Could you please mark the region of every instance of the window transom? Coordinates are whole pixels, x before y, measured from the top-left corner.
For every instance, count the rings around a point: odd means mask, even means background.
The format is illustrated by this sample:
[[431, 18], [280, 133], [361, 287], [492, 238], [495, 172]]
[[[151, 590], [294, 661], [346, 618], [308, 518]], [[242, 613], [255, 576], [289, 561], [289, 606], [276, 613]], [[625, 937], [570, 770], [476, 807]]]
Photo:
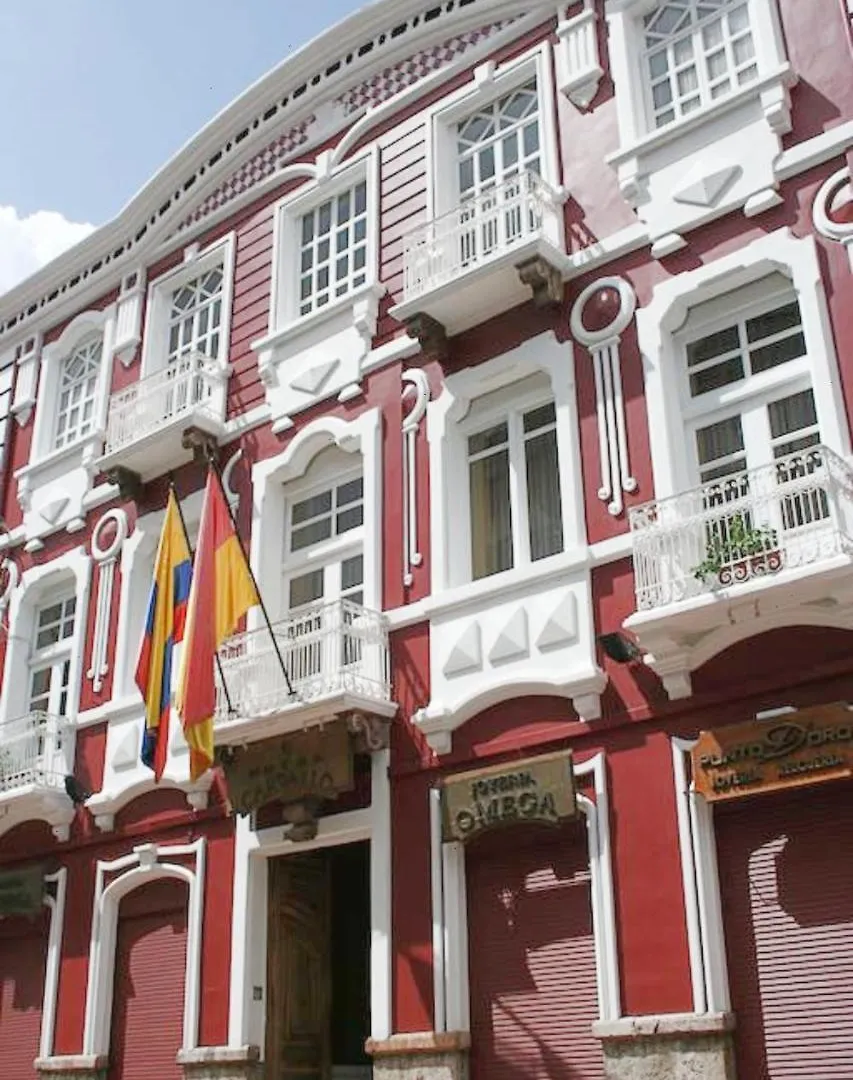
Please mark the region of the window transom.
[[541, 173], [540, 154], [539, 107], [537, 85], [535, 80], [472, 114], [457, 125], [456, 140], [457, 146], [459, 194], [461, 199], [470, 198], [524, 171]]
[[102, 339], [94, 338], [84, 343], [63, 361], [60, 376], [59, 397], [54, 446], [59, 449], [89, 434], [93, 430], [97, 388], [102, 356]]
[[218, 359], [220, 344], [220, 331], [222, 319], [222, 296], [224, 280], [223, 266], [217, 266], [180, 286], [172, 292], [169, 310], [167, 364], [171, 365], [175, 361], [189, 354], [198, 353], [211, 359]]

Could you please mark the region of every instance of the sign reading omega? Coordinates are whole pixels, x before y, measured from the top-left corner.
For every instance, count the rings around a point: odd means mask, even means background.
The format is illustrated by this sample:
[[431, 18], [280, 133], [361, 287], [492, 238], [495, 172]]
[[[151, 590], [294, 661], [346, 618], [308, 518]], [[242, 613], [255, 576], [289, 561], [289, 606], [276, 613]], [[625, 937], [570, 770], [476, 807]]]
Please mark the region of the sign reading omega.
[[455, 775], [445, 779], [442, 786], [443, 840], [468, 840], [486, 830], [502, 825], [525, 822], [555, 825], [578, 814], [571, 751], [563, 751]]

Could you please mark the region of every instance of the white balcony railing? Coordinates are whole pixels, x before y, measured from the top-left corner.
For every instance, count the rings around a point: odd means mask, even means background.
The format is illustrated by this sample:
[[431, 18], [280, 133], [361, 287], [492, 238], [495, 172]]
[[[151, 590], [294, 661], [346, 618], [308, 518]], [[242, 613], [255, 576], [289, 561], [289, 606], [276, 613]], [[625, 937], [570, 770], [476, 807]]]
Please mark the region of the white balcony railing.
[[461, 203], [458, 207], [414, 230], [404, 237], [404, 303], [417, 298], [510, 251], [524, 242], [540, 238], [549, 240], [555, 247], [560, 247], [562, 231], [562, 215], [559, 200], [544, 180], [534, 172], [523, 172]]
[[[321, 697], [347, 692], [381, 702], [389, 702], [391, 697], [387, 623], [382, 615], [345, 600], [310, 605], [273, 626], [276, 643], [289, 675], [296, 702], [307, 703]], [[264, 627], [232, 636], [220, 650], [221, 668], [235, 714], [231, 715], [221, 683], [218, 687], [216, 721], [220, 726], [233, 718], [246, 719], [271, 714], [291, 703], [281, 665], [268, 629]]]
[[71, 772], [71, 755], [72, 751], [71, 726], [67, 719], [36, 710], [24, 716], [0, 724], [0, 794], [14, 791], [30, 785], [62, 790], [65, 776]]
[[649, 611], [728, 586], [788, 570], [822, 563], [840, 555], [853, 555], [853, 471], [842, 458], [824, 446], [814, 446], [758, 468], [731, 475], [684, 493], [637, 507], [630, 511], [637, 608], [638, 612]]
[[227, 371], [225, 365], [198, 354], [189, 354], [112, 396], [109, 407], [106, 443], [106, 455], [152, 434], [178, 420], [185, 414], [209, 411], [212, 419], [221, 419], [224, 403], [223, 389]]

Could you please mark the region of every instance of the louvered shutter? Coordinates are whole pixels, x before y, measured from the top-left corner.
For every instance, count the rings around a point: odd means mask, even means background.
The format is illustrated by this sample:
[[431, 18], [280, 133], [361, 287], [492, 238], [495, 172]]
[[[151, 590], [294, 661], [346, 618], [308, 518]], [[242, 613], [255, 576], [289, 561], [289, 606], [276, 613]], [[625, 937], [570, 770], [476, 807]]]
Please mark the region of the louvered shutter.
[[591, 1035], [591, 1025], [598, 1017], [597, 990], [588, 859], [585, 835], [579, 822], [555, 830], [525, 825], [496, 833], [470, 845], [466, 851], [472, 1048], [471, 1053], [472, 1080], [549, 1080], [599, 1080], [604, 1076], [600, 1042]]
[[735, 1036], [738, 1076], [754, 1080], [853, 1080], [853, 786], [841, 782], [794, 793], [744, 799], [739, 805], [714, 811], [730, 985], [737, 1026]]
[[48, 916], [46, 911], [33, 920], [20, 917], [11, 917], [0, 920], [0, 1075], [11, 1080], [28, 1080], [37, 1076], [32, 1064], [39, 1053], [48, 933]]
[[122, 902], [119, 912], [111, 1035], [110, 1080], [182, 1080], [182, 1071], [176, 1062], [176, 1055], [182, 1044], [187, 923], [187, 887], [178, 881], [166, 880], [144, 886], [131, 893]]

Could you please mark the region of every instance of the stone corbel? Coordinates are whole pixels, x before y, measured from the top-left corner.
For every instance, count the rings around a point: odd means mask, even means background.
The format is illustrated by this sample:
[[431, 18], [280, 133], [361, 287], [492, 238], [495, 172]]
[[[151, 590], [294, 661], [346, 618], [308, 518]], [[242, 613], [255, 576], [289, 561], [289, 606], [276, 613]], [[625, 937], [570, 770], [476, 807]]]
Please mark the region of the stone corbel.
[[186, 450], [192, 450], [194, 462], [204, 466], [218, 458], [219, 448], [216, 437], [196, 427], [189, 427], [182, 434], [182, 447]]
[[140, 499], [143, 488], [140, 475], [136, 472], [124, 466], [116, 466], [106, 471], [108, 481], [118, 487], [121, 498], [125, 500], [136, 502]]
[[433, 355], [441, 361], [447, 358], [448, 352], [448, 342], [446, 330], [443, 324], [433, 317], [420, 311], [405, 320], [406, 329], [410, 336], [416, 338], [423, 352]]
[[585, 109], [590, 105], [596, 94], [604, 72], [599, 61], [597, 22], [592, 0], [584, 0], [584, 9], [577, 15], [569, 19], [564, 18], [565, 8], [561, 12], [557, 27], [556, 65], [558, 88], [578, 108]]
[[347, 725], [349, 732], [356, 736], [356, 752], [374, 752], [388, 748], [390, 740], [390, 722], [388, 718], [360, 712], [353, 712], [347, 719]]
[[563, 300], [563, 285], [561, 272], [553, 266], [542, 256], [536, 256], [517, 265], [516, 270], [522, 284], [528, 286], [532, 289], [534, 305], [538, 308], [542, 308], [559, 303]]

